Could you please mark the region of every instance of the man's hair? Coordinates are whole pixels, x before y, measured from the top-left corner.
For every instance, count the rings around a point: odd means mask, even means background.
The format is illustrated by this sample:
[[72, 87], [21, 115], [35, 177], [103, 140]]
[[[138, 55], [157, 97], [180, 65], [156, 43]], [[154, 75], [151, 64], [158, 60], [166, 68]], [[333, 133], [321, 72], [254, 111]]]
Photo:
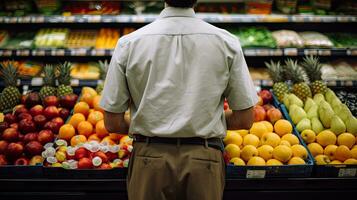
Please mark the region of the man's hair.
[[197, 0], [165, 0], [165, 1], [169, 6], [183, 8], [190, 8], [194, 6], [197, 2]]

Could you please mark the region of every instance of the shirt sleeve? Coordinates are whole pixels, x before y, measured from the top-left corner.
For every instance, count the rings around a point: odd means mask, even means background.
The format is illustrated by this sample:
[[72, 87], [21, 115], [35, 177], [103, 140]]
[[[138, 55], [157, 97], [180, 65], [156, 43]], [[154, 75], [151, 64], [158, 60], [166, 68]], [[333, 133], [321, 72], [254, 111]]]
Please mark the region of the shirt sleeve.
[[253, 106], [258, 102], [258, 98], [257, 94], [256, 89], [250, 75], [243, 53], [242, 49], [237, 38], [234, 48], [234, 52], [233, 56], [228, 63], [230, 64], [229, 69], [230, 67], [230, 75], [226, 90], [225, 90], [224, 94], [227, 99], [230, 109], [235, 110], [242, 110], [247, 109]]
[[126, 76], [125, 71], [126, 73], [126, 63], [127, 57], [126, 52], [123, 45], [121, 45], [119, 41], [117, 46], [113, 54], [106, 77], [104, 88], [102, 93], [102, 97], [100, 102], [100, 106], [106, 111], [114, 113], [124, 113], [128, 109], [129, 103], [130, 95], [127, 84]]

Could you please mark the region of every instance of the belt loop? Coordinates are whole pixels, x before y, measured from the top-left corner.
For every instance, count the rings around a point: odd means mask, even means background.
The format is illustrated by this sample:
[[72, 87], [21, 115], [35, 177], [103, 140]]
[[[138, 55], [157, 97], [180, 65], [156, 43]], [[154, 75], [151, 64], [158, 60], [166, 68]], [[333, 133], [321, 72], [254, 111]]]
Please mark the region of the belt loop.
[[181, 143], [181, 139], [179, 138], [177, 138], [177, 147], [180, 147]]
[[148, 137], [146, 137], [146, 145], [148, 146], [150, 142], [150, 138]]
[[208, 140], [206, 139], [204, 139], [204, 142], [205, 148], [208, 148]]

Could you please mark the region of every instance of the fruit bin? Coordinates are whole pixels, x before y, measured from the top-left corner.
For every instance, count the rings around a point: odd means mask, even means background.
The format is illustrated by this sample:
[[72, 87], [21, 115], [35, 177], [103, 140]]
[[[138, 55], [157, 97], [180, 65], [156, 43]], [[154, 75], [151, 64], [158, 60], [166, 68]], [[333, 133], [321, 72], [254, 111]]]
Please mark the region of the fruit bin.
[[[305, 177], [310, 177], [313, 169], [313, 158], [302, 139], [293, 125], [293, 134], [297, 136], [301, 145], [305, 147], [308, 153], [308, 158], [307, 156], [306, 164], [302, 165], [292, 165], [270, 166], [235, 166], [229, 163], [226, 168], [227, 173], [227, 177], [232, 178], [245, 178], [252, 179], [256, 178], [260, 179], [265, 178], [282, 178]], [[280, 104], [277, 100], [273, 94], [273, 106], [278, 109], [282, 111], [283, 117], [286, 120], [286, 114], [281, 108]]]
[[[312, 176], [314, 177], [318, 177], [322, 178], [326, 177], [326, 178], [347, 177], [357, 177], [357, 165], [336, 164], [321, 165], [317, 165], [316, 161], [311, 154], [309, 150], [310, 149], [306, 149], [309, 151], [309, 156], [310, 154], [314, 164], [313, 167]], [[285, 118], [288, 120], [293, 124], [292, 120], [289, 115], [286, 107], [283, 103], [279, 106], [283, 113]], [[294, 128], [299, 136], [299, 140], [301, 138], [300, 134], [296, 129], [294, 125]], [[305, 146], [306, 146], [306, 142], [302, 141], [304, 145]]]

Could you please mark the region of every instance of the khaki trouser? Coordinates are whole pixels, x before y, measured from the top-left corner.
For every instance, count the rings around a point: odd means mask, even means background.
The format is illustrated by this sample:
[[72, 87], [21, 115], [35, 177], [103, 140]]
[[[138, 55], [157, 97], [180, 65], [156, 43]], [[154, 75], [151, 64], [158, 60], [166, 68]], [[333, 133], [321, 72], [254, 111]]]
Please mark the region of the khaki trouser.
[[223, 196], [225, 181], [225, 164], [221, 151], [204, 145], [182, 145], [147, 143], [143, 143], [135, 142], [129, 166], [128, 178], [127, 182], [128, 186], [128, 194], [129, 200], [220, 200]]

